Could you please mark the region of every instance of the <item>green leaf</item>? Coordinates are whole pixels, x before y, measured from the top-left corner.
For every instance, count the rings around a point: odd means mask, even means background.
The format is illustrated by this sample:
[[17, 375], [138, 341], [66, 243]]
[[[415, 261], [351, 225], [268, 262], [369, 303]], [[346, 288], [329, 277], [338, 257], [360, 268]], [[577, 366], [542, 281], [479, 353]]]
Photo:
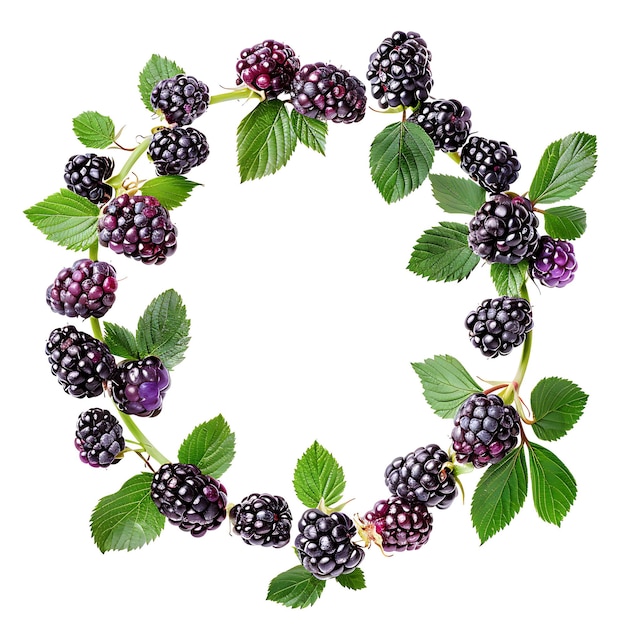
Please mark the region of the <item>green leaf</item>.
[[407, 269], [430, 280], [449, 282], [454, 281], [459, 282], [468, 277], [481, 260], [470, 248], [467, 241], [469, 230], [467, 225], [451, 222], [441, 222], [438, 226], [425, 231], [414, 247]]
[[157, 538], [164, 528], [165, 518], [158, 510], [151, 499], [150, 490], [153, 473], [141, 473], [129, 479], [118, 492], [102, 498], [93, 510], [91, 518], [91, 530], [94, 541], [102, 553], [112, 550], [125, 550], [130, 551], [141, 547]]
[[214, 418], [197, 426], [181, 445], [178, 454], [178, 458], [181, 463], [192, 464], [196, 465], [203, 473], [218, 479], [231, 465], [235, 454], [235, 435], [231, 431], [229, 426], [221, 414]]
[[559, 206], [547, 209], [543, 212], [545, 229], [547, 234], [556, 239], [573, 240], [578, 238], [586, 231], [586, 213], [583, 209], [572, 206]]
[[292, 126], [298, 140], [307, 147], [325, 156], [326, 139], [328, 131], [328, 125], [325, 121], [310, 118], [301, 114], [294, 110], [291, 111], [291, 120]]
[[104, 327], [105, 333], [104, 340], [111, 352], [115, 355], [124, 359], [139, 360], [141, 357], [134, 334], [126, 328], [116, 324], [104, 321]]
[[357, 567], [354, 571], [348, 574], [343, 574], [339, 576], [335, 579], [340, 585], [346, 588], [354, 590], [358, 590], [362, 589], [366, 587], [365, 579], [363, 571]]
[[171, 370], [182, 361], [189, 342], [190, 321], [186, 316], [186, 309], [179, 294], [171, 288], [158, 296], [149, 304], [139, 321], [136, 334], [137, 344], [141, 357], [154, 356], [159, 357], [167, 369]]
[[510, 523], [521, 508], [527, 496], [528, 482], [528, 470], [522, 445], [507, 454], [502, 461], [488, 467], [475, 488], [472, 499], [471, 514], [473, 524], [478, 534], [482, 544]]
[[260, 178], [274, 173], [286, 164], [292, 155], [297, 143], [297, 137], [292, 125], [284, 102], [278, 99], [261, 101], [240, 123], [237, 130], [237, 144], [238, 164], [241, 182]]
[[529, 443], [530, 472], [534, 505], [540, 518], [545, 521], [559, 526], [574, 502], [577, 494], [576, 480], [566, 466], [551, 452], [545, 448], [535, 443]]
[[533, 430], [540, 439], [548, 441], [554, 441], [565, 435], [575, 424], [581, 416], [585, 408], [589, 396], [577, 385], [570, 381], [556, 377], [543, 378], [534, 388], [531, 393], [530, 402], [534, 417]]
[[175, 63], [165, 57], [153, 54], [140, 73], [139, 78], [139, 89], [142, 101], [149, 111], [154, 112], [150, 102], [150, 96], [153, 89], [157, 82], [184, 73], [184, 70]]
[[316, 578], [301, 565], [298, 565], [280, 574], [272, 579], [269, 585], [266, 599], [286, 606], [292, 608], [304, 608], [313, 605], [320, 597], [325, 587], [326, 581], [322, 580]]
[[88, 111], [80, 114], [73, 119], [73, 129], [76, 136], [83, 145], [89, 148], [103, 149], [111, 145], [115, 139], [115, 127], [111, 118], [94, 111]]
[[146, 181], [141, 187], [142, 195], [149, 195], [157, 198], [162, 206], [170, 210], [183, 204], [190, 194], [193, 188], [202, 184], [190, 180], [183, 176], [179, 175], [164, 175]]
[[486, 200], [486, 191], [479, 185], [468, 179], [448, 175], [430, 174], [429, 178], [432, 186], [432, 192], [439, 206], [447, 213], [457, 213], [474, 215]]
[[529, 198], [533, 204], [550, 203], [570, 198], [578, 192], [592, 176], [595, 170], [597, 160], [596, 149], [596, 136], [580, 132], [571, 134], [550, 144], [543, 155], [530, 187]]
[[315, 441], [298, 461], [295, 469], [293, 482], [296, 494], [302, 503], [308, 508], [317, 508], [322, 499], [327, 507], [335, 504], [341, 499], [345, 486], [344, 472], [332, 455], [316, 441]]
[[457, 359], [448, 355], [438, 355], [422, 362], [411, 364], [414, 370], [420, 378], [423, 389], [425, 399], [437, 415], [445, 419], [454, 418], [459, 407], [471, 394], [482, 392], [482, 388], [477, 384]]
[[27, 217], [48, 239], [70, 250], [77, 251], [87, 250], [90, 246], [98, 241], [97, 225], [99, 213], [97, 205], [67, 189], [62, 189], [58, 192], [49, 196], [44, 200], [24, 211]]
[[390, 204], [407, 196], [421, 185], [428, 175], [433, 163], [435, 151], [433, 142], [421, 127], [414, 123], [396, 122], [385, 127], [374, 139], [370, 148], [370, 172], [373, 181], [386, 202]]
[[491, 278], [499, 295], [513, 297], [521, 297], [521, 291], [526, 279], [528, 268], [528, 261], [524, 260], [519, 263], [511, 265], [500, 263], [492, 263], [490, 269]]

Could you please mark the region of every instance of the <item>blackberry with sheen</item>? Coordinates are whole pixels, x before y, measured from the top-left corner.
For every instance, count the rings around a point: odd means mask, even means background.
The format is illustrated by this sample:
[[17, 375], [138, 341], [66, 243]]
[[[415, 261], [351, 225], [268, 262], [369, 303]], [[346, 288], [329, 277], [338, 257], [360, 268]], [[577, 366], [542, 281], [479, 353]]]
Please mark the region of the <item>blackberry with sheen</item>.
[[569, 241], [554, 239], [546, 234], [540, 238], [537, 248], [530, 260], [529, 273], [532, 279], [538, 281], [545, 286], [562, 288], [573, 280], [578, 266], [575, 255], [573, 244]]
[[79, 452], [80, 459], [91, 466], [104, 468], [117, 463], [121, 460], [120, 453], [125, 449], [125, 442], [121, 425], [115, 416], [105, 409], [97, 408], [92, 408], [80, 414], [77, 423], [76, 429], [75, 446]]
[[209, 146], [206, 136], [198, 130], [190, 126], [182, 127], [178, 126], [173, 128], [162, 128], [154, 133], [147, 150], [148, 157], [154, 164], [157, 175], [182, 175], [187, 173], [192, 169], [204, 163], [209, 155]]
[[471, 112], [469, 108], [463, 105], [457, 100], [446, 100], [441, 99], [424, 102], [421, 104], [419, 109], [409, 117], [408, 121], [418, 124], [429, 136], [432, 140], [436, 149], [446, 152], [457, 152], [467, 141], [471, 128]]
[[508, 190], [513, 183], [517, 180], [521, 166], [516, 153], [506, 142], [487, 139], [479, 136], [473, 136], [464, 145], [461, 152], [460, 166], [472, 179], [489, 192], [497, 194]]
[[289, 543], [292, 523], [292, 515], [287, 502], [283, 497], [262, 493], [253, 493], [231, 508], [229, 514], [233, 532], [242, 538], [247, 545], [256, 545], [279, 548]]
[[154, 86], [150, 96], [150, 104], [156, 112], [162, 115], [168, 123], [183, 126], [189, 125], [206, 111], [210, 101], [209, 90], [206, 84], [192, 76], [180, 73], [173, 77], [161, 80]]
[[113, 175], [114, 162], [111, 158], [90, 153], [71, 156], [65, 167], [64, 179], [68, 189], [96, 204], [104, 203], [111, 199], [113, 192], [113, 188], [104, 181]]

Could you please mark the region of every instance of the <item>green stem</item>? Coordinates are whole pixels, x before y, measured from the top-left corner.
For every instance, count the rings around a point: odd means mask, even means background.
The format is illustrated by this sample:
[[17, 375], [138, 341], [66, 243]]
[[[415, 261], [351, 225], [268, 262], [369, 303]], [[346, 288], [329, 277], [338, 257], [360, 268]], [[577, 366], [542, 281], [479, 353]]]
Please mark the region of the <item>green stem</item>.
[[246, 87], [245, 88], [235, 89], [221, 94], [211, 95], [209, 104], [211, 105], [234, 100], [255, 98], [263, 101], [263, 96], [257, 92], [256, 92]]
[[132, 434], [134, 438], [150, 456], [157, 460], [160, 464], [169, 463], [169, 461], [148, 439], [139, 428], [131, 417], [127, 414], [118, 410], [118, 412], [128, 431]]
[[134, 165], [147, 149], [152, 139], [152, 134], [143, 140], [132, 152], [118, 174], [107, 180], [108, 184], [117, 189], [119, 189], [130, 172]]
[[447, 152], [447, 154], [456, 164], [460, 164], [461, 160], [460, 154], [457, 152]]

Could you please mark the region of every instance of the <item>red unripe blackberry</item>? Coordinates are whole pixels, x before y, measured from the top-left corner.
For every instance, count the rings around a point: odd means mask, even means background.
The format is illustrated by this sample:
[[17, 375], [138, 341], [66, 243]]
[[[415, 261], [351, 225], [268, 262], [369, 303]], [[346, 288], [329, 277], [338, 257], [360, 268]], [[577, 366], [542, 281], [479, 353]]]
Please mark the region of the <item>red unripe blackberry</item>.
[[90, 153], [71, 156], [65, 167], [64, 178], [67, 188], [77, 194], [88, 199], [95, 204], [104, 203], [111, 199], [113, 192], [112, 187], [103, 181], [111, 177], [114, 167], [114, 159]]
[[125, 442], [121, 425], [115, 416], [106, 410], [98, 408], [92, 408], [80, 414], [77, 422], [75, 444], [81, 460], [93, 467], [107, 467], [117, 463], [122, 459], [118, 455], [125, 449]]
[[153, 162], [157, 175], [182, 175], [205, 162], [209, 155], [209, 146], [206, 136], [200, 131], [190, 126], [182, 127], [178, 126], [171, 128], [163, 128], [155, 132], [149, 145], [147, 151], [148, 158]]
[[543, 286], [562, 288], [573, 280], [578, 266], [575, 255], [573, 244], [569, 241], [554, 239], [548, 235], [540, 237], [538, 247], [530, 260], [529, 273], [533, 280], [538, 280]]
[[498, 194], [508, 190], [513, 183], [517, 180], [521, 166], [516, 153], [506, 142], [487, 139], [482, 137], [472, 136], [462, 148], [460, 166], [472, 179], [485, 189], [494, 194]]
[[253, 493], [231, 508], [229, 514], [233, 532], [241, 537], [244, 542], [249, 545], [256, 545], [279, 548], [289, 543], [292, 523], [292, 515], [286, 500], [280, 496], [271, 495], [266, 493]]
[[423, 102], [417, 111], [410, 116], [407, 120], [417, 124], [422, 127], [432, 140], [436, 149], [446, 152], [457, 152], [468, 139], [471, 128], [471, 112], [469, 108], [463, 105], [457, 100], [435, 100]]
[[161, 80], [156, 84], [151, 93], [150, 102], [155, 112], [162, 114], [167, 122], [172, 125], [185, 126], [190, 124], [205, 112], [209, 104], [210, 97], [207, 85], [195, 78], [181, 73], [173, 77]]

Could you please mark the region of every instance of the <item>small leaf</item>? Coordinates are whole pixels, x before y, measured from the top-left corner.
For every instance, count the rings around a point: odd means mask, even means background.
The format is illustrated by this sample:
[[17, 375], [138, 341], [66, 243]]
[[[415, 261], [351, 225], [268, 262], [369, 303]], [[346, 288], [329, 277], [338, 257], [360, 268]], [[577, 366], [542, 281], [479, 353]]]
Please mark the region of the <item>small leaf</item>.
[[291, 111], [291, 120], [292, 126], [298, 140], [307, 147], [325, 156], [326, 139], [328, 131], [328, 125], [325, 121], [310, 118], [301, 114], [294, 110]]
[[492, 263], [490, 269], [491, 277], [498, 294], [502, 296], [517, 297], [521, 297], [521, 291], [526, 279], [528, 268], [528, 261], [524, 260], [517, 264]]
[[153, 54], [140, 73], [139, 78], [139, 89], [142, 101], [146, 107], [150, 112], [154, 112], [150, 102], [150, 96], [153, 89], [157, 82], [184, 73], [184, 70], [175, 63], [164, 57]]
[[153, 473], [141, 473], [128, 480], [119, 491], [101, 499], [93, 511], [91, 518], [91, 530], [94, 541], [102, 553], [112, 550], [125, 550], [130, 551], [141, 547], [157, 538], [164, 528], [165, 518], [158, 510], [151, 499], [150, 491]]
[[272, 579], [268, 588], [267, 600], [282, 604], [291, 608], [304, 608], [313, 605], [320, 597], [325, 587], [326, 581], [322, 580], [316, 578], [301, 565], [298, 565], [280, 574]]
[[366, 586], [364, 574], [362, 570], [357, 567], [354, 571], [348, 574], [343, 574], [334, 579], [342, 586], [349, 589], [356, 590], [364, 589]]
[[111, 145], [115, 139], [115, 127], [111, 118], [94, 111], [88, 111], [80, 114], [73, 119], [73, 129], [76, 136], [83, 145], [89, 148], [103, 149]]
[[327, 507], [335, 504], [341, 499], [345, 486], [344, 472], [332, 455], [316, 441], [315, 441], [298, 461], [295, 469], [293, 482], [296, 494], [302, 503], [308, 508], [317, 508], [322, 499]]
[[169, 210], [177, 207], [183, 204], [190, 194], [193, 188], [202, 184], [190, 180], [183, 176], [179, 175], [163, 175], [146, 181], [141, 187], [142, 194], [156, 197], [162, 205]]
[[430, 174], [429, 178], [431, 182], [433, 195], [439, 205], [446, 213], [457, 213], [474, 215], [479, 208], [484, 204], [486, 197], [486, 191], [479, 185], [468, 179], [448, 175]]
[[407, 269], [430, 280], [449, 282], [454, 281], [459, 282], [468, 277], [481, 260], [471, 249], [467, 243], [469, 230], [466, 225], [453, 222], [441, 222], [438, 226], [425, 231], [414, 247]]
[[104, 341], [114, 355], [121, 357], [123, 359], [139, 360], [141, 357], [135, 337], [129, 330], [116, 324], [104, 321], [104, 326], [105, 332]]
[[570, 206], [558, 206], [544, 210], [544, 222], [546, 233], [556, 239], [573, 240], [578, 238], [586, 231], [586, 212], [581, 208]]

